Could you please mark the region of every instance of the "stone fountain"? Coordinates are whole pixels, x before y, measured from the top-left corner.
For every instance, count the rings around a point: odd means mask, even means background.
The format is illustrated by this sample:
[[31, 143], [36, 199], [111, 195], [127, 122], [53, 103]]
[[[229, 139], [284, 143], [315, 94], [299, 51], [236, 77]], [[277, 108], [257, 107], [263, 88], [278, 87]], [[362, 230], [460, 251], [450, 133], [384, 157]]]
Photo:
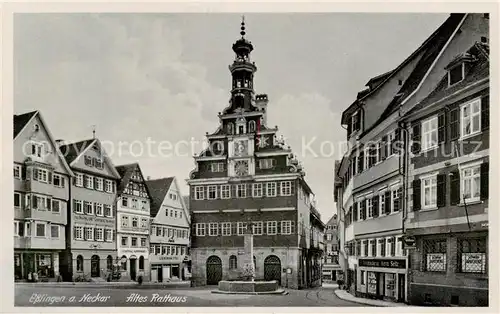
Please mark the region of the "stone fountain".
[[253, 258], [254, 254], [253, 247], [253, 226], [251, 222], [247, 223], [246, 231], [244, 235], [244, 252], [241, 256], [242, 265], [241, 272], [241, 276], [242, 280], [232, 281], [223, 280], [218, 283], [218, 289], [213, 291], [213, 293], [234, 294], [283, 294], [286, 292], [279, 287], [277, 280], [269, 281], [255, 281], [255, 267]]

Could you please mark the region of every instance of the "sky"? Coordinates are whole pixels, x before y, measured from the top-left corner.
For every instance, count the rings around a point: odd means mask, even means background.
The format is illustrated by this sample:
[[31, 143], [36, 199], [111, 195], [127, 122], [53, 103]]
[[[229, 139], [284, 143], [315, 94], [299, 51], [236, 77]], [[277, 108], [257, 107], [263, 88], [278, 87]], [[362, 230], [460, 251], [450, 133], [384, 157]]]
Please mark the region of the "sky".
[[[139, 162], [145, 176], [153, 178], [176, 176], [184, 194], [190, 193], [185, 181], [195, 166], [192, 155], [201, 152], [206, 132], [212, 133], [219, 125], [218, 113], [229, 105], [231, 77], [228, 66], [235, 58], [231, 46], [239, 37], [241, 14], [147, 13], [90, 14], [76, 13], [17, 13], [14, 18], [14, 112], [18, 114], [33, 110], [40, 110], [54, 137], [69, 142], [92, 138], [92, 129], [102, 142], [115, 165]], [[279, 132], [304, 166], [307, 181], [315, 193], [318, 209], [325, 223], [336, 211], [333, 196], [333, 161], [342, 157], [347, 132], [340, 125], [341, 114], [352, 102], [370, 78], [395, 68], [408, 56], [447, 18], [447, 14], [361, 13], [254, 13], [245, 15], [247, 38], [255, 45], [251, 57], [257, 67], [254, 83], [256, 94], [268, 94], [268, 126], [278, 126]]]

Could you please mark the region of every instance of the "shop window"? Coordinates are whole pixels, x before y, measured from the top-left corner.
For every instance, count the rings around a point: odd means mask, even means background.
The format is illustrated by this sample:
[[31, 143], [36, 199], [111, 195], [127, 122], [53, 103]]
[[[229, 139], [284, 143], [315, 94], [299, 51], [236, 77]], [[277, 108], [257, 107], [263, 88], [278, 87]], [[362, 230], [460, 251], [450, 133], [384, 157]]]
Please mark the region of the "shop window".
[[395, 274], [391, 273], [386, 273], [385, 276], [385, 281], [386, 285], [385, 296], [392, 298], [396, 297], [395, 296]]
[[445, 239], [443, 240], [424, 240], [425, 269], [426, 271], [435, 272], [446, 272], [446, 254], [447, 244]]
[[76, 271], [79, 272], [83, 272], [84, 268], [84, 263], [83, 256], [79, 255], [78, 256], [76, 260], [77, 264], [76, 262]]
[[459, 272], [470, 273], [486, 273], [486, 264], [487, 258], [486, 254], [487, 250], [487, 241], [486, 236], [482, 238], [460, 239], [458, 242], [458, 268]]
[[35, 257], [36, 264], [39, 277], [54, 277], [53, 266], [53, 262], [52, 255], [50, 254], [36, 254]]

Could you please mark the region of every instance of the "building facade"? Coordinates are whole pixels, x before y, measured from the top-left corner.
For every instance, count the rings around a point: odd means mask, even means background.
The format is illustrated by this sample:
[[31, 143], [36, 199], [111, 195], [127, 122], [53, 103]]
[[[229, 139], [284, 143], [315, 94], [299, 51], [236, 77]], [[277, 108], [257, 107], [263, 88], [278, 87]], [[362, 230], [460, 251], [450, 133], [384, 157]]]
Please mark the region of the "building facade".
[[75, 175], [74, 180], [70, 184], [70, 193], [71, 205], [68, 211], [68, 223], [65, 234], [66, 238], [66, 249], [61, 265], [64, 270], [64, 279], [69, 281], [88, 280], [92, 278], [96, 280], [106, 280], [118, 260], [116, 240], [116, 206], [117, 184], [120, 177], [111, 161], [107, 156], [98, 139], [90, 139], [74, 143], [64, 144], [60, 141], [60, 149]]
[[240, 268], [244, 245], [244, 232], [250, 223], [254, 242], [254, 264], [257, 279], [276, 280], [283, 286], [296, 289], [319, 283], [321, 278], [322, 226], [317, 222], [319, 215], [314, 207], [313, 194], [304, 178], [305, 174], [289, 148], [276, 138], [277, 127], [273, 128], [268, 127], [266, 116], [268, 101], [267, 95], [255, 95], [253, 84], [254, 75], [257, 69], [249, 57], [254, 46], [244, 37], [245, 30], [242, 22], [241, 38], [232, 45], [236, 57], [230, 68], [232, 83], [230, 105], [219, 114], [220, 125], [214, 133], [207, 134], [208, 148], [195, 157], [196, 169], [192, 171], [187, 181], [190, 188], [189, 206], [192, 220], [192, 244], [193, 282], [197, 285], [213, 285], [224, 279], [237, 279], [241, 277]]
[[14, 116], [14, 132], [13, 136], [14, 144], [14, 268], [15, 280], [32, 280], [35, 276], [40, 280], [54, 280], [59, 277], [61, 252], [65, 249], [65, 228], [68, 222], [67, 217], [67, 210], [69, 199], [69, 186], [73, 173], [63, 157], [46, 124], [39, 111], [36, 111]]
[[408, 217], [405, 224], [406, 234], [412, 245], [410, 250], [411, 266], [410, 303], [420, 305], [488, 306], [488, 242], [489, 140], [489, 45], [484, 41], [475, 43], [472, 47], [455, 56], [448, 64], [443, 63], [441, 80], [437, 87], [415, 107], [405, 115], [404, 119], [411, 142], [411, 152], [408, 156], [408, 180], [409, 184]]
[[181, 280], [189, 280], [191, 276], [190, 237], [190, 217], [183, 198], [177, 181], [175, 177], [171, 177], [162, 179], [148, 180], [146, 183], [151, 194], [152, 200], [150, 218], [151, 223], [150, 242], [150, 273], [151, 281], [156, 282], [163, 282]]
[[335, 282], [338, 280], [343, 280], [343, 274], [342, 269], [340, 265], [339, 258], [339, 251], [340, 240], [338, 234], [339, 233], [338, 226], [338, 217], [335, 213], [326, 224], [324, 235], [325, 248], [325, 252], [323, 262], [323, 281], [330, 281]]
[[456, 54], [477, 41], [483, 40], [487, 33], [485, 25], [485, 16], [481, 14], [451, 14], [445, 22], [413, 53], [395, 69], [371, 79], [366, 84], [367, 88], [358, 94], [355, 102], [344, 111], [341, 122], [347, 126], [350, 149], [344, 157], [337, 173], [343, 180], [342, 206], [345, 213], [345, 232], [346, 250], [349, 255], [347, 281], [352, 293], [362, 297], [377, 298], [404, 302], [408, 302], [409, 270], [409, 263], [406, 250], [403, 250], [403, 238], [407, 213], [405, 200], [410, 187], [407, 178], [408, 132], [402, 124], [402, 116], [413, 108], [436, 88], [442, 77], [444, 69], [443, 63], [448, 64]]
[[144, 281], [148, 281], [150, 273], [149, 268], [149, 249], [150, 227], [150, 197], [144, 177], [138, 163], [117, 166], [116, 169], [121, 177], [118, 185], [116, 206], [117, 210], [116, 223], [117, 221], [117, 255], [120, 259], [121, 278], [124, 280], [137, 280], [140, 275]]

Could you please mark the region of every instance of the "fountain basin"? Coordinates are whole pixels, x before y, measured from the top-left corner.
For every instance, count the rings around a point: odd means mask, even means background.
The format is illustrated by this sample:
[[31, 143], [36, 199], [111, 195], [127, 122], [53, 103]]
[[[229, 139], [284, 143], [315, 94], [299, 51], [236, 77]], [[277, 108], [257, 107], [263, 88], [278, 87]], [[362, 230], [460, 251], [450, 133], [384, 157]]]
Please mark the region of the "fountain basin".
[[218, 285], [218, 289], [213, 291], [213, 293], [234, 294], [283, 294], [285, 291], [279, 288], [278, 282], [274, 280], [275, 281], [220, 281]]

